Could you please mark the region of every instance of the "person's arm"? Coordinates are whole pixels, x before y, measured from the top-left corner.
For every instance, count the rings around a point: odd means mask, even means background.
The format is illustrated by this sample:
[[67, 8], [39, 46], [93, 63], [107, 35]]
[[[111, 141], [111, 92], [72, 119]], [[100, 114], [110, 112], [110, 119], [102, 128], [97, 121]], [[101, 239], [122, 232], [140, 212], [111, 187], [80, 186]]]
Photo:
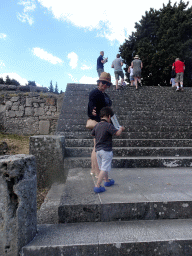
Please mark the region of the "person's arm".
[[121, 126], [118, 131], [117, 131], [115, 135], [118, 136], [122, 135], [121, 134], [125, 129], [125, 127]]
[[141, 61], [141, 70], [143, 67], [143, 63]]
[[127, 71], [129, 74], [130, 72], [130, 65]]
[[133, 69], [133, 62], [131, 62], [131, 66]]

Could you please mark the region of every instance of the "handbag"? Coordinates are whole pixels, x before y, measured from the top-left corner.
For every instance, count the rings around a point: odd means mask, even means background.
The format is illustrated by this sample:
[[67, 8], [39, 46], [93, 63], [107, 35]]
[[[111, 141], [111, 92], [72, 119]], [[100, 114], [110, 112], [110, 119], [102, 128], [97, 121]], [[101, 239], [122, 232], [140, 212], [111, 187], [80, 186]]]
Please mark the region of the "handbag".
[[88, 119], [86, 124], [86, 128], [91, 130], [95, 127], [98, 122], [94, 120], [90, 119]]

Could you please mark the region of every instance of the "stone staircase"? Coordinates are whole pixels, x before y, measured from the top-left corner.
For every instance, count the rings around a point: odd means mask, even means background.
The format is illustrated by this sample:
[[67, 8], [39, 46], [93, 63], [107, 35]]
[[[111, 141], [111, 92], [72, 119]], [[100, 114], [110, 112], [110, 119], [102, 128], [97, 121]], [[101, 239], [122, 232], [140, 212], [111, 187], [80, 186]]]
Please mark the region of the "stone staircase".
[[113, 91], [112, 87], [108, 92], [113, 102], [113, 109], [117, 116], [121, 125], [125, 125], [126, 129], [120, 137], [114, 138], [113, 143], [114, 155], [111, 175], [116, 181], [115, 185], [102, 194], [94, 194], [93, 189], [96, 180], [89, 174], [91, 165], [90, 158], [93, 142], [89, 131], [84, 128], [87, 118], [87, 106], [89, 93], [96, 85], [88, 85], [68, 84], [56, 132], [65, 136], [65, 167], [68, 171], [68, 179], [62, 190], [58, 211], [58, 225], [50, 221], [44, 224], [39, 225], [37, 235], [31, 243], [23, 248], [22, 255], [32, 256], [37, 255], [132, 255], [179, 255], [192, 255], [192, 139], [191, 135], [192, 127], [192, 110], [191, 106], [192, 88], [185, 88], [184, 92], [175, 92], [174, 88], [154, 87], [140, 87], [138, 91], [131, 87], [127, 87], [119, 92]]

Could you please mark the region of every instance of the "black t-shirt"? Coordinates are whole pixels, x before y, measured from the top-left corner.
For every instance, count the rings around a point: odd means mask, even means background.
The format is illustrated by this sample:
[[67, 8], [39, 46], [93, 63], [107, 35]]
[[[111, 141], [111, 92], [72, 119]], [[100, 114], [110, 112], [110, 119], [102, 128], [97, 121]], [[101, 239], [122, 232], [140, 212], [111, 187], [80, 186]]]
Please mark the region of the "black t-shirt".
[[[95, 89], [94, 89], [90, 92], [89, 97], [88, 110], [88, 114], [89, 118], [90, 118], [97, 121], [98, 123], [100, 120], [100, 110], [104, 107], [113, 105], [112, 104], [112, 102], [107, 94], [102, 92], [97, 88]], [[94, 107], [96, 107], [96, 114], [98, 115], [94, 116], [92, 114], [92, 110], [93, 112]]]
[[103, 60], [103, 56], [101, 54], [97, 59], [97, 71], [99, 69], [103, 69], [103, 65], [104, 66], [102, 62], [100, 61]]
[[112, 151], [112, 137], [118, 130], [112, 124], [107, 122], [108, 121], [101, 121], [94, 127], [92, 131], [92, 135], [95, 136], [96, 140], [95, 152], [96, 151], [102, 150], [107, 151]]

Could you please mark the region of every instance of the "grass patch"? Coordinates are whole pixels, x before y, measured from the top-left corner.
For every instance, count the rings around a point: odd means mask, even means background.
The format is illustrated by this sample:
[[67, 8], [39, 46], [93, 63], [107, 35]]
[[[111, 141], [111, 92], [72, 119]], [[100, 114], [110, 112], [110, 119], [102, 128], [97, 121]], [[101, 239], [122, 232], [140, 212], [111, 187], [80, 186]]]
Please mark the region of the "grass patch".
[[26, 136], [11, 134], [6, 134], [0, 133], [0, 145], [2, 142], [6, 142], [8, 146], [8, 151], [5, 153], [10, 155], [21, 154], [29, 154], [29, 142], [30, 136]]

